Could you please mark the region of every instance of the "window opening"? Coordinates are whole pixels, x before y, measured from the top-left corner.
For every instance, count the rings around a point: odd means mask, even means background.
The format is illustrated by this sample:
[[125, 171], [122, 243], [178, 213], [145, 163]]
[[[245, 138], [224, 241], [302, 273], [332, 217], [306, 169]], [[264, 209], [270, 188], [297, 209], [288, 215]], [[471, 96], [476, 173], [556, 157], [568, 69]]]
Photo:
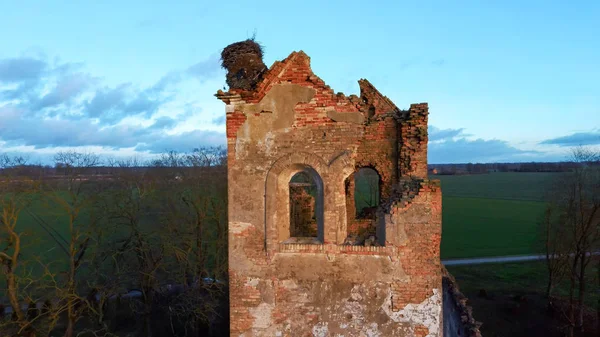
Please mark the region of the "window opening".
[[322, 205], [322, 189], [316, 180], [317, 175], [316, 172], [311, 172], [305, 170], [299, 172], [292, 176], [289, 183], [290, 227], [290, 239], [286, 242], [307, 243], [317, 243], [322, 242], [322, 231], [323, 233], [322, 214], [323, 210]]
[[377, 226], [379, 221], [377, 217], [377, 211], [379, 206], [380, 200], [381, 179], [378, 172], [371, 168], [365, 167], [359, 169], [347, 179], [346, 184], [347, 228], [348, 235], [346, 240], [346, 244], [357, 245], [364, 245], [369, 246], [378, 244]]

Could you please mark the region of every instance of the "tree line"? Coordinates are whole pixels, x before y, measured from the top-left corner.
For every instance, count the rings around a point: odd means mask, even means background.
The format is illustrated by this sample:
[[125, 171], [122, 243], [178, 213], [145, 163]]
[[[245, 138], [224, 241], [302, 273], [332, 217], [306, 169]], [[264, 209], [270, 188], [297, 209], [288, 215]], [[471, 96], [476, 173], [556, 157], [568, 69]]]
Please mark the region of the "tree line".
[[493, 172], [570, 172], [574, 170], [579, 166], [578, 162], [568, 159], [570, 160], [559, 162], [534, 162], [512, 163], [473, 163], [451, 164], [429, 164], [428, 169], [431, 174], [449, 175], [472, 174], [481, 174]]
[[0, 319], [0, 336], [200, 336], [217, 335], [228, 330], [227, 275], [227, 188], [226, 152], [221, 146], [193, 149], [190, 153], [167, 152], [152, 160], [102, 158], [96, 154], [71, 151], [58, 152], [54, 157], [54, 167], [27, 164], [25, 157], [0, 155]]

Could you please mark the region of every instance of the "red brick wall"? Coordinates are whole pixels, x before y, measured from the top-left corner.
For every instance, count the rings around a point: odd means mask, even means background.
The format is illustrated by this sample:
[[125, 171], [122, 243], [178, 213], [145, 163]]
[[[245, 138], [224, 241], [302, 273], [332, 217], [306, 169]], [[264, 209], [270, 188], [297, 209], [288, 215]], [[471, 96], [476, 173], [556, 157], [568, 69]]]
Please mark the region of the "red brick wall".
[[398, 282], [392, 285], [394, 293], [393, 306], [395, 310], [399, 310], [410, 303], [420, 303], [435, 289], [439, 289], [441, 278], [440, 246], [441, 242], [441, 212], [442, 202], [439, 184], [432, 182], [422, 183], [418, 195], [405, 207], [396, 204], [394, 211], [398, 222], [405, 222], [404, 231], [407, 236], [406, 243], [399, 245], [399, 257], [405, 272], [410, 278], [411, 282]]
[[[294, 52], [284, 60], [273, 64], [254, 91], [231, 90], [227, 93], [220, 92], [216, 95], [227, 104], [227, 118], [229, 197], [229, 240], [231, 336], [301, 336], [356, 335], [374, 333], [388, 336], [437, 335], [438, 328], [423, 325], [439, 314], [437, 291], [441, 289], [439, 246], [441, 235], [441, 191], [435, 183], [420, 181], [408, 200], [396, 199], [401, 178], [425, 178], [427, 173], [427, 104], [412, 105], [408, 111], [401, 111], [366, 80], [359, 81], [361, 96], [337, 94], [311, 71], [309, 57], [302, 52]], [[323, 244], [283, 244], [279, 238], [282, 226], [289, 217], [289, 177], [304, 164], [318, 172], [323, 182], [325, 238]], [[382, 179], [381, 193], [387, 214], [379, 219], [385, 226], [386, 243], [384, 247], [347, 246], [342, 244], [347, 232], [358, 229], [359, 225], [350, 215], [353, 207], [346, 197], [345, 181], [360, 167], [374, 167]], [[273, 88], [284, 90], [282, 96], [272, 97]], [[285, 107], [295, 98], [293, 109], [288, 112]], [[310, 89], [310, 98], [306, 100], [306, 91], [297, 88]]]
[[428, 117], [428, 107], [427, 103], [421, 103], [419, 104], [411, 104], [406, 121], [401, 124], [399, 144], [400, 152], [399, 166], [402, 176], [415, 176], [423, 179], [427, 178], [427, 151], [428, 137], [427, 133]]

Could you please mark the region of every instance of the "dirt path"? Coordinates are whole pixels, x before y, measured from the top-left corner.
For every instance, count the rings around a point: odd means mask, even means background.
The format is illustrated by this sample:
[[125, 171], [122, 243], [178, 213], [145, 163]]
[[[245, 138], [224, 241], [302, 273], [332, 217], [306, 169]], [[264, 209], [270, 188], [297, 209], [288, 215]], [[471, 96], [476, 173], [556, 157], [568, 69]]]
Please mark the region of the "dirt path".
[[[547, 257], [543, 255], [530, 255], [508, 256], [489, 257], [473, 258], [454, 259], [450, 259], [442, 260], [442, 262], [445, 266], [460, 265], [478, 264], [489, 263], [500, 263], [519, 262], [543, 260]], [[600, 255], [600, 252], [595, 252], [591, 255]]]

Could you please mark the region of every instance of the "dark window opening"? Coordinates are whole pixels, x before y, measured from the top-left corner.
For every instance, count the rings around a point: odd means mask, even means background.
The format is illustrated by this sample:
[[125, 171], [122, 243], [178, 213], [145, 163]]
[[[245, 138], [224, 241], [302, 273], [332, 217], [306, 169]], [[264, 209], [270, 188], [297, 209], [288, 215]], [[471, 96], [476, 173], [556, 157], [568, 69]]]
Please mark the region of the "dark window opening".
[[354, 185], [354, 199], [356, 212], [355, 219], [374, 219], [376, 210], [379, 205], [380, 197], [380, 178], [378, 174], [374, 169], [368, 168], [360, 168], [354, 175], [355, 184]]
[[296, 173], [291, 179], [289, 183], [290, 224], [290, 239], [286, 242], [307, 243], [319, 243], [323, 241], [323, 204], [322, 185], [320, 178], [316, 172], [307, 169]]
[[365, 167], [358, 170], [346, 179], [346, 197], [347, 219], [347, 234], [346, 244], [371, 246], [372, 245], [380, 245], [382, 240], [378, 240], [378, 232], [377, 228], [378, 224], [382, 219], [378, 219], [378, 212], [380, 200], [381, 179], [378, 173], [374, 169]]

